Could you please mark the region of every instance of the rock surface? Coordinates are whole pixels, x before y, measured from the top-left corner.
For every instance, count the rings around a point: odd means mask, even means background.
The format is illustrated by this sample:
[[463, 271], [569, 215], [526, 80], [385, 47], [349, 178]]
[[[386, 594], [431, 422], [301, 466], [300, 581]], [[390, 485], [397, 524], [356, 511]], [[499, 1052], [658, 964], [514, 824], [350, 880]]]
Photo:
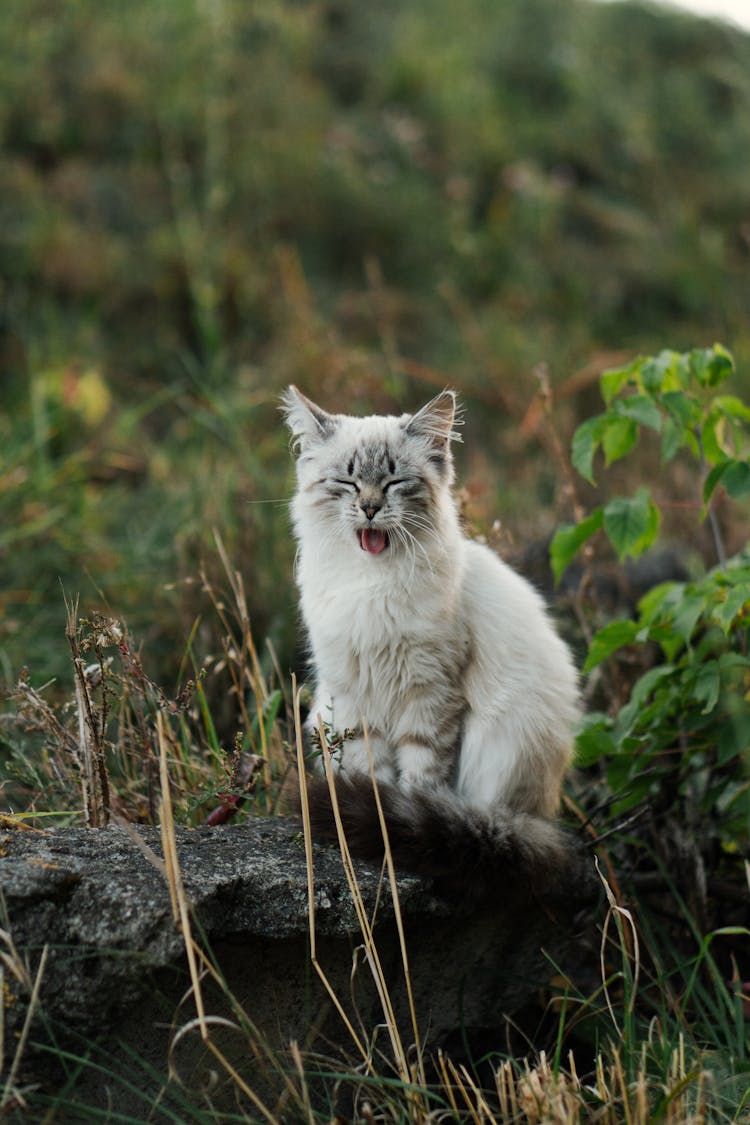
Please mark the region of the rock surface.
[[[106, 1045], [111, 1058], [134, 1054], [165, 1072], [167, 1060], [192, 1083], [202, 1064], [187, 1047], [189, 1037], [178, 1030], [195, 1017], [182, 933], [175, 924], [158, 829], [112, 827], [96, 830], [11, 831], [0, 836], [0, 877], [6, 917], [2, 924], [12, 939], [15, 957], [28, 967], [26, 986], [6, 971], [11, 990], [5, 1020], [20, 1029], [28, 1003], [28, 986], [47, 947], [32, 1042], [43, 1043], [45, 1036]], [[345, 1043], [349, 1035], [310, 964], [307, 874], [300, 824], [295, 819], [249, 819], [239, 825], [176, 831], [179, 866], [192, 911], [194, 939], [213, 957], [227, 985], [205, 985], [207, 1012], [236, 1021], [239, 1003], [264, 1042], [282, 1050], [292, 1039], [309, 1045], [311, 1027], [330, 1044]], [[583, 920], [577, 918], [575, 900], [516, 899], [464, 907], [439, 899], [424, 880], [400, 875], [397, 891], [407, 937], [411, 982], [419, 1022], [433, 1045], [463, 1026], [497, 1025], [501, 1012], [514, 1010], [549, 976], [581, 928], [592, 929], [588, 873], [582, 869], [580, 883]], [[337, 850], [314, 846], [317, 957], [331, 987], [348, 1011], [356, 1010], [368, 1029], [383, 1023], [382, 1007], [362, 953], [363, 939]], [[412, 1035], [392, 897], [378, 867], [358, 862], [356, 869], [363, 900], [376, 919], [377, 949], [392, 996], [395, 1018], [406, 1037]], [[40, 1080], [33, 1050], [27, 1059], [27, 1080]], [[49, 1063], [43, 1061], [44, 1081], [50, 1081]]]

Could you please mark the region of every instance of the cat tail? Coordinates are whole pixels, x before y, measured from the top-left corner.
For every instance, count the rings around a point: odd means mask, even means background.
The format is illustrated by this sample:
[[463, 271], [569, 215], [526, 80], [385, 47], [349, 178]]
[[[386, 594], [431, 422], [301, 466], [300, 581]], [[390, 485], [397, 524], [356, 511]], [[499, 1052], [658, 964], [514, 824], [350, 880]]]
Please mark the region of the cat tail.
[[[433, 878], [438, 889], [472, 896], [515, 889], [524, 893], [552, 895], [569, 894], [581, 876], [581, 853], [573, 836], [557, 825], [538, 816], [506, 809], [490, 814], [466, 805], [456, 794], [448, 791], [415, 790], [407, 792], [389, 783], [378, 783], [377, 793], [383, 813], [390, 851], [397, 869]], [[385, 850], [382, 826], [372, 782], [366, 775], [338, 775], [334, 781], [338, 814], [350, 852], [361, 858], [381, 860]], [[338, 842], [336, 819], [327, 780], [319, 775], [306, 778], [312, 839], [320, 841]]]

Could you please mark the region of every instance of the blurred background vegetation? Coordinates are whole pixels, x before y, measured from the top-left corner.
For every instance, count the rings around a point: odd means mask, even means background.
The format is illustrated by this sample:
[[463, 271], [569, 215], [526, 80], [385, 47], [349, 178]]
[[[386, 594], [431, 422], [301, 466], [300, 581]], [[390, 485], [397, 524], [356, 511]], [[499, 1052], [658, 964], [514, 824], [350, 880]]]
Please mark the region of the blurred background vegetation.
[[[663, 539], [692, 578], [717, 562], [713, 538], [700, 519], [700, 468], [680, 454], [663, 467], [656, 438], [572, 497], [563, 454], [578, 423], [601, 410], [598, 375], [640, 353], [725, 344], [738, 362], [731, 394], [750, 394], [750, 36], [676, 11], [617, 0], [21, 0], [0, 2], [0, 701], [0, 789], [7, 810], [80, 822], [82, 696], [96, 698], [95, 759], [110, 751], [111, 812], [155, 822], [162, 732], [171, 731], [170, 775], [181, 820], [201, 821], [210, 802], [226, 820], [249, 793], [242, 752], [262, 754], [265, 809], [289, 760], [288, 669], [301, 670], [287, 505], [294, 477], [277, 396], [291, 380], [331, 410], [409, 410], [449, 384], [466, 404], [465, 443], [457, 448], [466, 522], [514, 561], [543, 560], [553, 529], [646, 482], [662, 510]], [[747, 729], [740, 693], [719, 702], [719, 663], [748, 627], [743, 598], [692, 589], [682, 644], [706, 630], [674, 678], [657, 679], [662, 698], [644, 708], [645, 684], [665, 675], [663, 654], [632, 645], [613, 670], [588, 676], [589, 702], [610, 712], [590, 717], [578, 816], [597, 839], [615, 889], [615, 867], [628, 869], [641, 893], [644, 963], [643, 1036], [634, 1034], [630, 968], [623, 968], [623, 1050], [629, 1078], [649, 1066], [656, 1075], [656, 1121], [680, 1112], [674, 1098], [713, 1067], [721, 1097], [747, 1107], [747, 905], [748, 773], [745, 743], [720, 734]], [[748, 540], [747, 501], [725, 506], [717, 488], [715, 516], [730, 556]], [[81, 625], [67, 625], [79, 663], [74, 689], [65, 613], [80, 594]], [[717, 968], [707, 951], [716, 924], [731, 939]], [[700, 614], [708, 603], [727, 615], [720, 638]], [[561, 1057], [565, 1002], [550, 1059]], [[642, 576], [642, 590], [668, 576], [658, 568]], [[746, 655], [735, 662], [732, 687], [746, 674]], [[618, 589], [603, 612], [624, 612]]]
[[256, 637], [273, 639], [283, 670], [294, 664], [295, 599], [286, 504], [293, 480], [276, 397], [291, 380], [334, 410], [409, 409], [447, 383], [459, 389], [469, 410], [461, 465], [472, 526], [485, 532], [499, 516], [517, 542], [547, 534], [560, 518], [559, 480], [532, 414], [541, 371], [550, 379], [561, 441], [597, 405], [596, 378], [602, 368], [638, 352], [724, 342], [750, 371], [750, 40], [733, 30], [679, 13], [625, 2], [598, 5], [577, 0], [253, 0], [3, 0], [0, 23], [0, 681], [10, 687], [25, 664], [36, 683], [69, 674], [63, 593], [81, 594], [81, 608], [108, 607], [143, 644], [150, 673], [174, 683], [191, 629], [199, 655], [212, 651], [214, 620], [198, 575], [220, 577], [213, 528], [244, 575]]

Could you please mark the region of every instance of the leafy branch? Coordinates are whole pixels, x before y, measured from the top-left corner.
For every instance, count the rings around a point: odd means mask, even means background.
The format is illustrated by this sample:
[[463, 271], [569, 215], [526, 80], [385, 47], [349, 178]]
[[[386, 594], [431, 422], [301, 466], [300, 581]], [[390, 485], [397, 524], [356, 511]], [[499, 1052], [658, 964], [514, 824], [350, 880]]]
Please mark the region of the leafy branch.
[[[720, 345], [681, 354], [667, 349], [654, 357], [639, 357], [626, 365], [603, 373], [600, 385], [606, 409], [577, 428], [570, 453], [574, 467], [590, 484], [596, 484], [594, 468], [598, 453], [603, 455], [606, 468], [635, 450], [644, 428], [660, 435], [662, 466], [684, 449], [699, 462], [702, 483], [701, 500], [703, 515], [709, 517], [720, 564], [726, 565], [726, 554], [711, 502], [720, 485], [734, 500], [750, 496], [750, 408], [734, 395], [713, 393], [734, 371], [732, 356]], [[551, 560], [556, 582], [585, 543], [603, 531], [620, 560], [642, 554], [657, 541], [661, 520], [660, 510], [647, 486], [641, 486], [632, 497], [617, 497], [594, 509], [583, 521], [561, 527], [551, 544]]]
[[[680, 824], [703, 826], [702, 836], [717, 838], [728, 851], [750, 837], [750, 788], [745, 759], [750, 740], [750, 656], [750, 550], [728, 559], [713, 508], [720, 488], [732, 501], [750, 497], [750, 408], [737, 396], [717, 391], [735, 369], [732, 357], [722, 346], [681, 353], [666, 350], [654, 357], [641, 357], [600, 377], [605, 410], [579, 426], [573, 438], [571, 460], [578, 472], [593, 485], [599, 457], [606, 468], [635, 450], [644, 429], [659, 435], [662, 466], [681, 452], [697, 462], [700, 478], [700, 513], [711, 522], [719, 565], [693, 581], [660, 583], [641, 598], [635, 618], [611, 621], [591, 637], [584, 673], [606, 665], [616, 674], [618, 653], [627, 650], [644, 670], [632, 685], [627, 702], [619, 708], [610, 696], [608, 710], [590, 712], [577, 738], [578, 761], [583, 767], [600, 763], [612, 797], [611, 812], [618, 816], [638, 806], [670, 816], [677, 814]], [[597, 536], [605, 536], [620, 559], [638, 556], [656, 542], [662, 516], [648, 486], [642, 484], [631, 497], [617, 496], [556, 533], [549, 552], [557, 581], [577, 554]]]

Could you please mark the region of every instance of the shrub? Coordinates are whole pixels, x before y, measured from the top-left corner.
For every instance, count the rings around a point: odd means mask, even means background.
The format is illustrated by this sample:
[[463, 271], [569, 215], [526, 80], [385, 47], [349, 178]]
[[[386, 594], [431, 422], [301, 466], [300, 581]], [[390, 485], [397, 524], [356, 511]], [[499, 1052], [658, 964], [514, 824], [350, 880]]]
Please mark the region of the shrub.
[[[690, 581], [660, 583], [641, 598], [635, 618], [609, 622], [592, 635], [584, 670], [617, 676], [616, 659], [625, 655], [646, 667], [634, 682], [626, 705], [588, 713], [578, 738], [578, 760], [583, 767], [600, 763], [614, 799], [610, 808], [616, 816], [646, 804], [655, 813], [669, 809], [688, 827], [701, 826], [702, 846], [718, 840], [727, 850], [750, 840], [750, 779], [747, 774], [750, 739], [748, 630], [750, 601], [750, 555], [746, 550], [728, 559], [716, 510], [720, 496], [738, 502], [750, 496], [750, 408], [739, 398], [722, 390], [734, 367], [731, 355], [719, 345], [682, 354], [667, 350], [604, 373], [600, 379], [605, 410], [577, 427], [572, 444], [572, 463], [585, 479], [595, 484], [595, 463], [601, 450], [607, 467], [635, 450], [645, 429], [659, 436], [662, 466], [680, 454], [695, 462], [700, 490], [699, 517], [710, 522], [718, 565]], [[662, 515], [650, 488], [642, 484], [631, 497], [618, 496], [597, 507], [576, 524], [560, 528], [551, 545], [551, 560], [558, 580], [576, 554], [591, 553], [596, 537], [605, 537], [620, 559], [643, 553], [657, 541]]]

